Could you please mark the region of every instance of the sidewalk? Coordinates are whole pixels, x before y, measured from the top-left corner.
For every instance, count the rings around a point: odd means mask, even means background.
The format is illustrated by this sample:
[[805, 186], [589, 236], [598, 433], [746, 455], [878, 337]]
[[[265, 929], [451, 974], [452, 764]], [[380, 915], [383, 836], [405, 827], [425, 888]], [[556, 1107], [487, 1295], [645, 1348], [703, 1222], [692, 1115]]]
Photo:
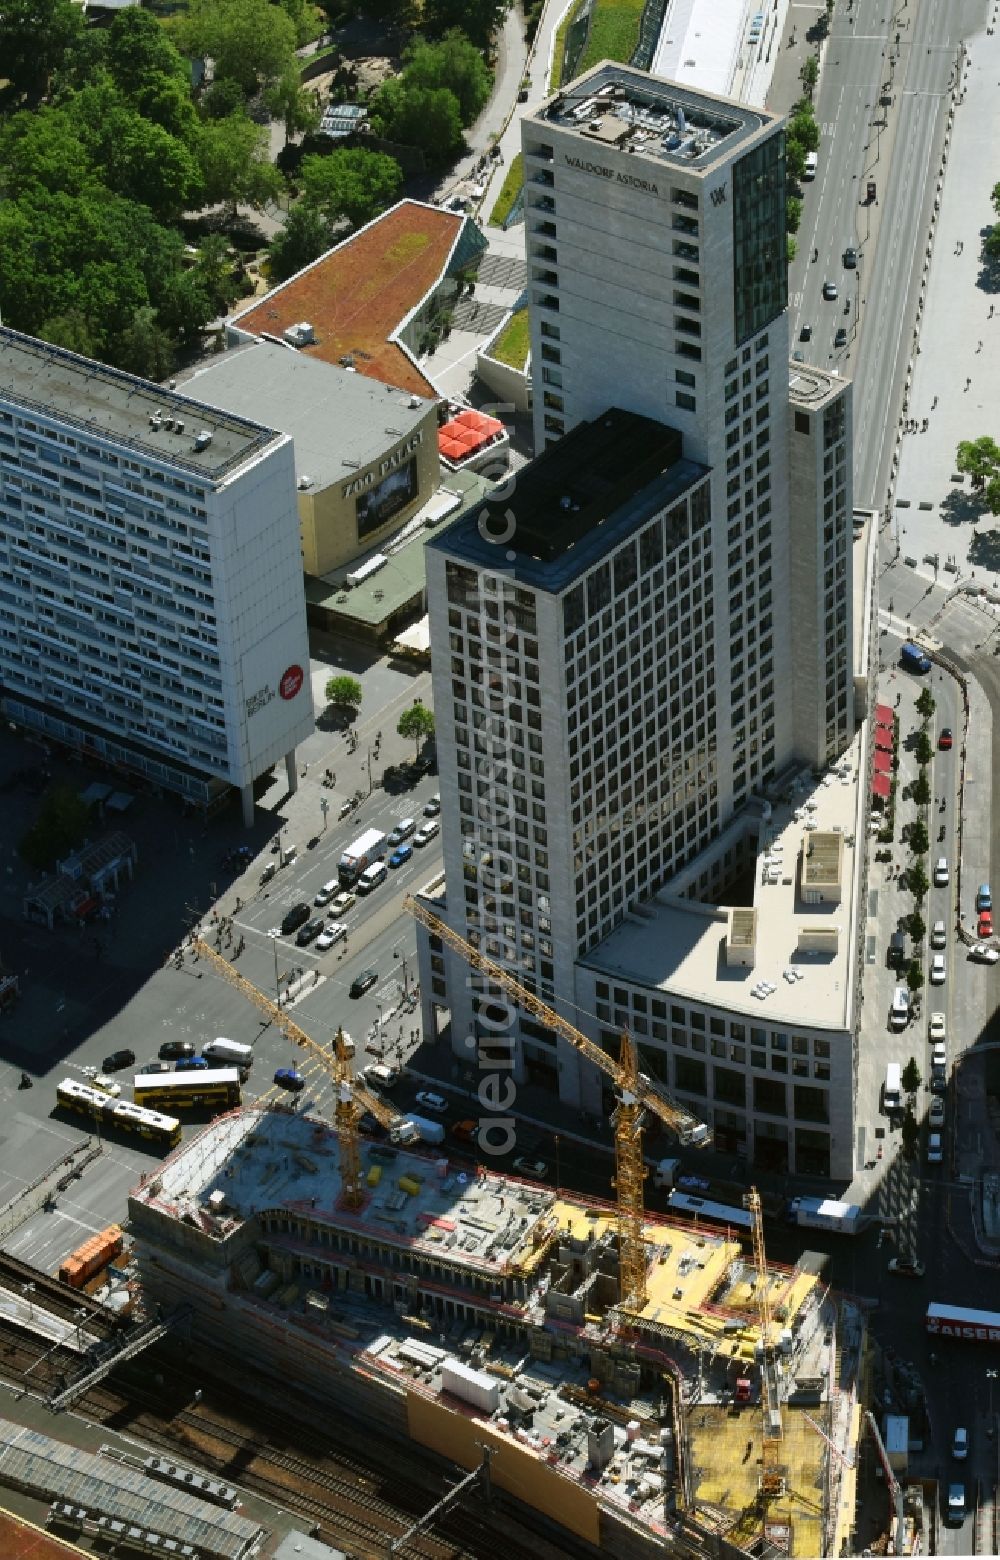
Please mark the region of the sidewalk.
[[989, 268], [982, 257], [982, 240], [996, 218], [989, 198], [997, 176], [996, 149], [1000, 142], [1000, 25], [995, 25], [997, 6], [991, 3], [992, 37], [983, 31], [969, 39], [960, 87], [952, 114], [946, 169], [939, 191], [940, 210], [934, 230], [918, 344], [913, 354], [908, 413], [920, 430], [928, 422], [927, 432], [899, 436], [895, 521], [902, 548], [922, 573], [931, 575], [937, 561], [955, 579], [977, 580], [1000, 601], [1000, 522], [990, 517], [969, 483], [954, 472], [957, 443], [991, 432], [1000, 398], [1000, 263]]

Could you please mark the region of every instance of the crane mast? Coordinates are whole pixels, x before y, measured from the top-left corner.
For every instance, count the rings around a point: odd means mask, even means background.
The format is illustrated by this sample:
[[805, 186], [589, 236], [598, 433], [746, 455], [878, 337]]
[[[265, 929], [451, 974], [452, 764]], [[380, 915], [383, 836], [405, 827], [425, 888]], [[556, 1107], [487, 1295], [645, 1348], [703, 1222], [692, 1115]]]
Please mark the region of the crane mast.
[[616, 1159], [616, 1226], [619, 1244], [620, 1304], [624, 1310], [640, 1313], [647, 1301], [643, 1182], [646, 1172], [643, 1157], [642, 1122], [647, 1109], [673, 1129], [684, 1145], [708, 1146], [712, 1138], [708, 1127], [668, 1095], [654, 1080], [639, 1071], [637, 1048], [631, 1036], [623, 1032], [617, 1061], [517, 980], [509, 971], [475, 947], [413, 896], [406, 897], [405, 908], [424, 926], [521, 1008], [572, 1045], [577, 1052], [613, 1081], [619, 1096], [613, 1116]]
[[779, 1497], [784, 1491], [784, 1479], [780, 1471], [780, 1450], [782, 1439], [782, 1420], [776, 1354], [771, 1334], [772, 1320], [761, 1201], [757, 1189], [752, 1187], [743, 1199], [744, 1205], [751, 1214], [752, 1239], [756, 1274], [756, 1298], [761, 1334], [761, 1366], [763, 1423], [760, 1497], [765, 1501]]
[[311, 1056], [332, 1079], [335, 1091], [334, 1123], [337, 1134], [342, 1198], [348, 1208], [356, 1210], [363, 1201], [358, 1123], [365, 1108], [388, 1130], [398, 1118], [398, 1114], [351, 1076], [347, 1047], [342, 1028], [338, 1028], [329, 1052], [296, 1024], [287, 1013], [236, 970], [231, 963], [197, 936], [191, 940], [196, 957], [204, 958], [230, 984], [239, 991], [284, 1034], [288, 1040]]

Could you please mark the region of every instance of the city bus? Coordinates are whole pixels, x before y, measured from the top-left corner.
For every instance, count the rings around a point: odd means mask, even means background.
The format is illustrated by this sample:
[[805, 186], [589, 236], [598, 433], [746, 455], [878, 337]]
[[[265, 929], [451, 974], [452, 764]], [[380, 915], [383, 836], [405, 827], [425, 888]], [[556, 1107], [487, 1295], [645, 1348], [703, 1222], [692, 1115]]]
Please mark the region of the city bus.
[[223, 1110], [239, 1105], [241, 1101], [240, 1073], [236, 1068], [204, 1069], [156, 1074], [137, 1074], [134, 1079], [133, 1093], [136, 1104], [157, 1109], [181, 1109], [185, 1108]]
[[964, 1307], [951, 1304], [932, 1302], [927, 1307], [925, 1322], [927, 1332], [933, 1336], [995, 1343], [1000, 1342], [1000, 1313]]
[[178, 1118], [125, 1101], [112, 1098], [101, 1091], [73, 1079], [65, 1079], [57, 1086], [57, 1104], [65, 1109], [87, 1117], [106, 1130], [116, 1129], [133, 1136], [141, 1137], [163, 1148], [175, 1148], [181, 1139], [181, 1124]]
[[735, 1228], [747, 1233], [752, 1231], [752, 1217], [749, 1211], [708, 1200], [677, 1190], [672, 1190], [667, 1198], [670, 1210], [687, 1216], [694, 1222], [703, 1222]]

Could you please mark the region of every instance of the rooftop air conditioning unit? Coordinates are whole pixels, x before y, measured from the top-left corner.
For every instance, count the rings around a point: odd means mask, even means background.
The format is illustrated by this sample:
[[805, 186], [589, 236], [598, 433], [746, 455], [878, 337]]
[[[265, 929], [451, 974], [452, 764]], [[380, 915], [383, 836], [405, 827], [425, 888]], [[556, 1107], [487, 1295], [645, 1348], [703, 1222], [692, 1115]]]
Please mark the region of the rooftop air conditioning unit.
[[313, 480], [311, 476], [307, 474], [302, 474], [298, 479], [297, 486], [299, 490], [308, 490], [313, 484]]
[[200, 452], [207, 448], [212, 441], [213, 435], [211, 431], [206, 429], [202, 429], [195, 435], [194, 448], [194, 452]]

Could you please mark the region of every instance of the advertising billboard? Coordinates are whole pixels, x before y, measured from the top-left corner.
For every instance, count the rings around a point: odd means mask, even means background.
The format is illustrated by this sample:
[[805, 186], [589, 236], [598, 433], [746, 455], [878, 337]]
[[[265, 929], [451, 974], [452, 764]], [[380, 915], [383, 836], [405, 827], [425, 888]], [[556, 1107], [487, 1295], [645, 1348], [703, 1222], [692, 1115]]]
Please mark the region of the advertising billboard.
[[395, 514], [407, 505], [417, 494], [418, 481], [415, 457], [410, 457], [404, 464], [393, 469], [375, 485], [359, 494], [356, 501], [357, 530], [359, 539], [369, 533], [380, 528]]

